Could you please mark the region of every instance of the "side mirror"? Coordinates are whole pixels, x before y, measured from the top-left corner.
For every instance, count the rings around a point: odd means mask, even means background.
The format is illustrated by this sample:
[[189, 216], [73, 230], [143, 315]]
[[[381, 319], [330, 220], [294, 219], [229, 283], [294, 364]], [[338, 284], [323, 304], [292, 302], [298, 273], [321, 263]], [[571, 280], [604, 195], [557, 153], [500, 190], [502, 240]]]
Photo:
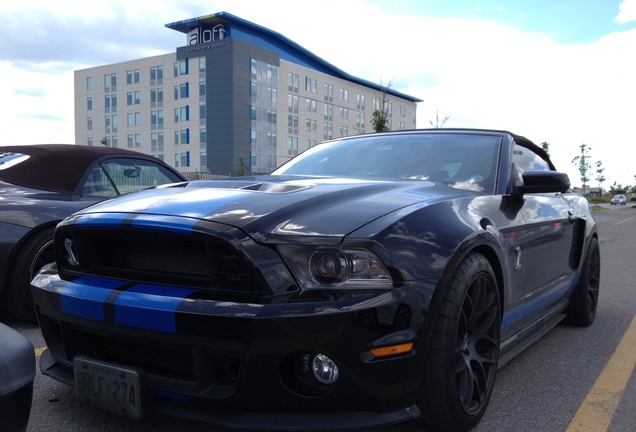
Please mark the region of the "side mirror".
[[522, 194], [529, 193], [564, 193], [568, 191], [571, 185], [567, 174], [555, 171], [539, 171], [529, 170], [522, 173], [522, 181], [517, 183], [516, 186], [517, 191]]

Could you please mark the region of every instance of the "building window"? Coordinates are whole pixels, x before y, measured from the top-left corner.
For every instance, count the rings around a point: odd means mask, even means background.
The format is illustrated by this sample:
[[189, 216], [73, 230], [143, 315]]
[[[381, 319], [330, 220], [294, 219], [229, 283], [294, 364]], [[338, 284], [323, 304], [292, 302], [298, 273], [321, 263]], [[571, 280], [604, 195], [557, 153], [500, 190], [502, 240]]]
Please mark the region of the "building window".
[[137, 148], [141, 147], [141, 134], [135, 134], [135, 147]]
[[403, 106], [399, 106], [399, 116], [401, 117], [405, 117], [406, 115], [406, 108]]
[[134, 94], [134, 103], [135, 105], [139, 105], [140, 103], [140, 91], [135, 91]]
[[298, 116], [289, 115], [288, 118], [288, 133], [293, 134], [298, 134]]
[[357, 94], [356, 99], [356, 108], [359, 110], [365, 110], [365, 95], [361, 94]]
[[184, 59], [179, 62], [179, 71], [180, 75], [187, 75], [189, 72], [189, 64], [188, 59]]
[[129, 106], [133, 105], [133, 92], [127, 92], [127, 105]]
[[288, 111], [294, 113], [298, 113], [298, 95], [288, 94]]
[[202, 169], [203, 172], [203, 168], [207, 168], [207, 153], [205, 152], [200, 152], [200, 166]]
[[152, 88], [154, 89], [150, 89], [150, 93], [151, 107], [162, 107], [163, 105], [163, 88]]
[[206, 81], [200, 81], [199, 84], [199, 96], [204, 97], [206, 94]]
[[133, 82], [133, 72], [132, 70], [128, 70], [126, 73], [126, 84], [132, 84]]
[[200, 105], [199, 106], [199, 119], [202, 120], [206, 120], [206, 105], [204, 104]]
[[348, 127], [343, 125], [342, 124], [339, 128], [340, 133], [340, 137], [344, 137], [348, 136]]
[[87, 120], [87, 130], [92, 130], [93, 128], [93, 119], [92, 117], [88, 117]]
[[87, 90], [93, 90], [93, 81], [92, 77], [87, 77]]
[[190, 152], [188, 151], [186, 152], [182, 152], [181, 155], [181, 167], [189, 167], [190, 165]]
[[317, 101], [313, 99], [307, 99], [306, 110], [309, 112], [317, 113]]
[[111, 120], [112, 120], [111, 124], [113, 133], [117, 133], [118, 131], [118, 116], [116, 115], [112, 115]]
[[89, 146], [93, 146], [93, 138], [91, 137], [90, 136], [87, 140], [87, 145]]
[[324, 103], [324, 120], [332, 121], [333, 119], [333, 105], [331, 104], [326, 103], [325, 105]]
[[182, 98], [188, 98], [189, 96], [189, 83], [186, 82], [186, 83], [181, 84], [179, 87], [179, 97]]
[[92, 110], [93, 108], [93, 102], [92, 97], [88, 97], [87, 100], [87, 110]]
[[180, 110], [180, 119], [182, 122], [185, 121], [189, 121], [189, 105], [184, 106], [186, 107], [181, 107]]
[[199, 73], [204, 73], [206, 70], [206, 58], [204, 57], [200, 57], [199, 60]]
[[364, 131], [365, 125], [365, 113], [360, 111], [356, 111], [356, 128], [357, 126], [359, 133], [364, 133], [359, 131], [361, 130]]
[[305, 91], [313, 93], [317, 93], [317, 80], [306, 77], [305, 84]]
[[332, 139], [333, 137], [333, 124], [331, 123], [325, 122], [324, 125], [324, 129], [323, 138], [326, 139]]
[[205, 128], [201, 128], [199, 132], [199, 140], [200, 144], [206, 144], [207, 142], [207, 133]]
[[188, 144], [190, 143], [189, 132], [189, 128], [187, 128], [185, 129], [180, 131], [180, 144]]
[[277, 111], [273, 110], [267, 110], [267, 121], [269, 124], [276, 125], [277, 123]]
[[326, 101], [333, 102], [333, 85], [325, 83], [324, 86], [324, 100]]
[[288, 150], [287, 154], [291, 156], [294, 156], [298, 154], [298, 137], [288, 137]]
[[341, 88], [340, 91], [340, 100], [348, 102], [349, 100], [349, 91], [350, 90]]
[[267, 87], [266, 92], [267, 90], [267, 103], [271, 106], [275, 106], [277, 102], [277, 89], [272, 87]]
[[306, 123], [306, 131], [314, 133], [317, 132], [317, 121], [314, 119], [307, 118]]
[[140, 71], [141, 70], [137, 69], [133, 71], [134, 84], [135, 83], [139, 83], [140, 81]]
[[141, 126], [141, 113], [139, 112], [135, 112], [137, 113], [134, 113], [135, 122], [135, 126]]
[[344, 120], [348, 120], [348, 109], [343, 107], [339, 107], [340, 119]]
[[299, 89], [299, 76], [300, 75], [289, 72], [288, 75], [288, 90], [293, 92], [298, 93]]
[[133, 134], [128, 134], [127, 137], [127, 147], [129, 148], [133, 148], [134, 144], [134, 139]]
[[104, 89], [107, 93], [108, 92], [110, 91], [111, 83], [111, 75], [109, 74], [105, 74], [104, 77]]
[[104, 98], [104, 104], [105, 112], [110, 112], [110, 108], [111, 96], [109, 95], [105, 95]]
[[133, 113], [128, 113], [127, 116], [127, 126], [130, 127], [134, 126], [134, 118]]
[[110, 116], [105, 116], [104, 120], [105, 122], [105, 131], [106, 133], [110, 133], [111, 124], [110, 121]]

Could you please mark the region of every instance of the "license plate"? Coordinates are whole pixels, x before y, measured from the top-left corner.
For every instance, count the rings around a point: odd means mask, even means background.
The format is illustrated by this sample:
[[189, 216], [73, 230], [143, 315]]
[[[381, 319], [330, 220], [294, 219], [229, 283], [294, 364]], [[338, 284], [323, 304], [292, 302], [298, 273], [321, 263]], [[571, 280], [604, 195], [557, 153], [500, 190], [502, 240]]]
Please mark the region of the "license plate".
[[75, 398], [80, 402], [135, 419], [140, 419], [142, 414], [141, 407], [140, 373], [133, 369], [124, 368], [114, 365], [92, 360], [79, 356], [74, 359]]

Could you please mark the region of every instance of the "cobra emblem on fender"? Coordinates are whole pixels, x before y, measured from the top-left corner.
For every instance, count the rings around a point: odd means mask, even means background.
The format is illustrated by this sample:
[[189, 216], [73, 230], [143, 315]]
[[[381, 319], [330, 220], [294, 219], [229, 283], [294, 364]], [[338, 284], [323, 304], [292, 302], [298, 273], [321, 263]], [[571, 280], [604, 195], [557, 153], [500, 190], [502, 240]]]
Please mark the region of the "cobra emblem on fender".
[[79, 262], [77, 259], [73, 250], [73, 242], [70, 238], [66, 238], [64, 242], [64, 245], [68, 255], [67, 260], [68, 263], [73, 266], [79, 266]]

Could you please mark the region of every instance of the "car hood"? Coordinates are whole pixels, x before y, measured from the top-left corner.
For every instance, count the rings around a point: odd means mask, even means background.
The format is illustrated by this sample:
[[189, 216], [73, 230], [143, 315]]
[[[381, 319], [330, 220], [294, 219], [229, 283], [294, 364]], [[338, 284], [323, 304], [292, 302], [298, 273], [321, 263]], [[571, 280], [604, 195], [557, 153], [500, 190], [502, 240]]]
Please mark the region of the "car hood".
[[261, 241], [266, 241], [270, 237], [301, 235], [341, 237], [378, 218], [404, 207], [424, 202], [441, 200], [474, 193], [426, 181], [380, 181], [266, 176], [235, 180], [195, 181], [184, 185], [165, 187], [134, 193], [97, 204], [77, 213], [85, 223], [115, 223], [134, 220], [152, 220], [168, 229], [170, 223], [183, 224], [165, 216], [177, 216], [191, 220], [193, 225], [202, 220], [215, 222], [239, 228]]

